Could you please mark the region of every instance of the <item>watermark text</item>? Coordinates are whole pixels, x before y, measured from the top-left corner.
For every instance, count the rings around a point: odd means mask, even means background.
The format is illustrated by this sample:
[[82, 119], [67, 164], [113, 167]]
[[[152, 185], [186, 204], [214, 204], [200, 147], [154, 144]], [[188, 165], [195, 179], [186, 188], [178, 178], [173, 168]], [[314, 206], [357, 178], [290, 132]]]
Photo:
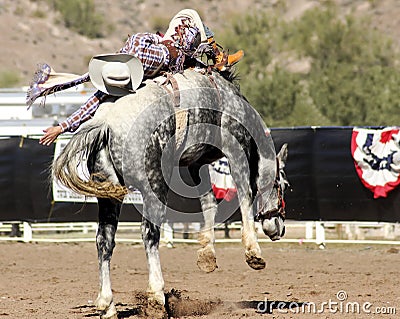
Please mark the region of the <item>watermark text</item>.
[[335, 299], [329, 299], [329, 300], [317, 303], [313, 302], [303, 302], [291, 301], [287, 302], [281, 301], [270, 301], [266, 299], [258, 303], [257, 307], [257, 311], [263, 313], [273, 313], [274, 311], [286, 314], [290, 313], [295, 314], [299, 313], [304, 314], [340, 313], [345, 314], [367, 314], [394, 315], [398, 312], [395, 306], [376, 306], [372, 303], [368, 301], [364, 302], [352, 301], [348, 300], [347, 291], [341, 290], [336, 293]]

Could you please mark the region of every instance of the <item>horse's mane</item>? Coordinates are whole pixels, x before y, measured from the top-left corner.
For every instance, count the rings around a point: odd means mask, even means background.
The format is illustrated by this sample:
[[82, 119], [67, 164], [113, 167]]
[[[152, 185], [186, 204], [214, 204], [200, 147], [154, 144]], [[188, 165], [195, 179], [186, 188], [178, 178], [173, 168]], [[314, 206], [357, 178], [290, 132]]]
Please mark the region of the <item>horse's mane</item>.
[[[239, 82], [240, 78], [239, 75], [234, 66], [229, 66], [224, 69], [224, 70], [221, 71], [214, 69], [215, 73], [216, 72], [220, 75], [226, 80], [231, 83], [239, 90], [240, 90]], [[188, 67], [196, 67], [196, 66], [201, 68], [208, 69], [209, 66], [201, 61], [197, 59], [188, 59], [187, 64]]]
[[233, 84], [239, 89], [240, 87], [239, 83], [240, 77], [238, 72], [237, 72], [235, 67], [229, 67], [222, 71], [217, 72], [223, 77], [223, 78]]

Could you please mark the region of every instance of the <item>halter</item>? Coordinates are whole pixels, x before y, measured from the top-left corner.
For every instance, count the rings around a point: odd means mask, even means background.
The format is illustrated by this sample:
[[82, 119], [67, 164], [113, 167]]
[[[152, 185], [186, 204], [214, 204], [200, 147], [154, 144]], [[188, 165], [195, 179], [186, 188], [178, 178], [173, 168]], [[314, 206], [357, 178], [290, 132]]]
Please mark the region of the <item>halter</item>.
[[[278, 204], [276, 209], [271, 210], [264, 213], [261, 209], [255, 216], [255, 221], [258, 221], [266, 219], [270, 219], [273, 217], [281, 217], [284, 221], [285, 219], [285, 202], [283, 196], [283, 192], [280, 182], [279, 184], [280, 178], [279, 162], [276, 158], [276, 163], [277, 167], [275, 180], [274, 183], [273, 188], [277, 189]], [[261, 197], [260, 200], [261, 202]]]

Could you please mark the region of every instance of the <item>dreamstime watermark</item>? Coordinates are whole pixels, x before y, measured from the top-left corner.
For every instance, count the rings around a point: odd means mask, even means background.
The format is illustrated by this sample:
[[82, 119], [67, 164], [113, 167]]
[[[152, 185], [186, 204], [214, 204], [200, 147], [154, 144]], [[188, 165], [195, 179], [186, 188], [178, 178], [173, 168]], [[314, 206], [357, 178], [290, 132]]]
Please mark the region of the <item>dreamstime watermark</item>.
[[394, 315], [398, 312], [395, 306], [376, 306], [372, 303], [368, 301], [364, 302], [350, 301], [347, 292], [343, 290], [341, 290], [336, 293], [335, 299], [330, 299], [327, 301], [317, 303], [313, 302], [303, 302], [291, 301], [287, 302], [283, 301], [271, 301], [266, 299], [257, 304], [257, 311], [261, 313], [272, 313], [275, 312], [287, 314], [289, 313], [294, 314], [321, 314], [325, 313], [340, 314], [369, 314], [390, 315]]

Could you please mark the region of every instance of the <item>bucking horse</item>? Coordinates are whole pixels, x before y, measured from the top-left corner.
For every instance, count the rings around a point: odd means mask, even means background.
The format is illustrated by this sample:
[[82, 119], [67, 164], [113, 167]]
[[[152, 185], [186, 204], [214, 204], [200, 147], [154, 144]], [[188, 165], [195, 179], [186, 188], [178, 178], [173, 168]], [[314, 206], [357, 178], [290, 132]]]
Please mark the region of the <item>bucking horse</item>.
[[[170, 179], [174, 166], [186, 166], [194, 182], [201, 185], [200, 169], [223, 156], [228, 158], [233, 179], [236, 185], [242, 218], [242, 241], [244, 246], [246, 263], [253, 269], [262, 269], [266, 266], [257, 239], [254, 220], [259, 220], [266, 235], [275, 241], [283, 236], [285, 215], [283, 197], [284, 182], [282, 160], [286, 159], [285, 150], [277, 158], [271, 136], [259, 115], [240, 92], [231, 73], [201, 72], [186, 69], [183, 73], [146, 80], [135, 93], [111, 99], [102, 104], [92, 119], [84, 123], [53, 163], [52, 169], [53, 177], [77, 193], [97, 197], [99, 211], [96, 241], [99, 262], [100, 288], [96, 303], [102, 318], [118, 318], [112, 294], [110, 278], [110, 262], [115, 244], [115, 237], [123, 197], [132, 190], [139, 190], [143, 196], [142, 223], [142, 234], [149, 272], [148, 300], [165, 305], [164, 285], [159, 256], [160, 228], [165, 219]], [[205, 222], [200, 235], [201, 248], [198, 253], [198, 266], [205, 271], [213, 271], [216, 267], [213, 226], [217, 208], [216, 201], [211, 186], [206, 190], [199, 188], [199, 197]], [[86, 163], [90, 176], [82, 176], [77, 169], [80, 163]]]

